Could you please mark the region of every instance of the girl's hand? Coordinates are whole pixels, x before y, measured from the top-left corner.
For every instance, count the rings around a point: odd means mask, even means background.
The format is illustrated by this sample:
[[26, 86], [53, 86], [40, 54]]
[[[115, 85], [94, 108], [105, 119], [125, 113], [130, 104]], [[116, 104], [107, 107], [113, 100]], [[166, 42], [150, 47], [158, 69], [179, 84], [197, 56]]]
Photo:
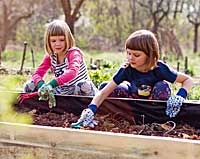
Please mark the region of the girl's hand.
[[56, 106], [56, 102], [55, 97], [53, 91], [49, 92], [49, 102], [48, 100], [49, 108], [57, 107]]
[[80, 128], [81, 126], [85, 127], [89, 127], [94, 128], [97, 123], [94, 119], [94, 115], [93, 111], [89, 108], [87, 108], [82, 111], [81, 116], [76, 123], [72, 123], [71, 126], [73, 128]]
[[55, 97], [54, 95], [52, 86], [48, 84], [44, 84], [39, 88], [38, 92], [39, 100], [46, 100], [44, 101], [50, 100], [48, 101], [49, 103], [49, 107], [51, 108], [56, 106], [56, 102]]
[[38, 89], [38, 92], [39, 100], [46, 100], [44, 101], [48, 100], [49, 94], [49, 93], [52, 89], [52, 87], [50, 85], [44, 84]]
[[165, 112], [167, 113], [165, 114], [171, 118], [176, 116], [179, 112], [181, 108], [182, 104], [183, 103], [185, 99], [179, 95], [174, 95], [176, 96], [171, 96], [167, 101], [167, 107]]

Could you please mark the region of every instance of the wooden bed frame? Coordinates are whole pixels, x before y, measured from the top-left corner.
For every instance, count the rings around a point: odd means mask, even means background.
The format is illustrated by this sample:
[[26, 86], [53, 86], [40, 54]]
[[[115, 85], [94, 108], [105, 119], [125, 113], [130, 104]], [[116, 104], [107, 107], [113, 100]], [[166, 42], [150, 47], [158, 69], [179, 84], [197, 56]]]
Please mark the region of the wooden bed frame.
[[[136, 135], [116, 133], [105, 132], [86, 130], [79, 130], [75, 129], [41, 126], [15, 123], [5, 122], [0, 122], [0, 158], [5, 159], [21, 159], [25, 158], [38, 159], [67, 159], [65, 158], [81, 159], [85, 158], [90, 159], [98, 158], [99, 159], [144, 159], [167, 159], [171, 158], [178, 159], [185, 159], [200, 158], [200, 141], [194, 140], [170, 138], [171, 137], [159, 137]], [[100, 114], [121, 112], [122, 115], [128, 119], [133, 116], [137, 122], [141, 122], [141, 115], [145, 116], [145, 122], [164, 122], [170, 119], [164, 113], [166, 105], [166, 101], [157, 101], [141, 100], [121, 98], [107, 98], [100, 107], [98, 111]], [[72, 112], [78, 115], [89, 104], [93, 97], [71, 96], [67, 96], [56, 96], [57, 106], [51, 110], [57, 113]], [[198, 128], [200, 124], [200, 101], [188, 101], [183, 104], [181, 112], [178, 115], [174, 120], [176, 121], [181, 120], [185, 122], [191, 123]], [[41, 111], [48, 112], [49, 110], [47, 102], [43, 101], [38, 101], [38, 97], [25, 100], [23, 103], [14, 102], [14, 106], [16, 109], [20, 107], [28, 107], [31, 109], [40, 109]]]

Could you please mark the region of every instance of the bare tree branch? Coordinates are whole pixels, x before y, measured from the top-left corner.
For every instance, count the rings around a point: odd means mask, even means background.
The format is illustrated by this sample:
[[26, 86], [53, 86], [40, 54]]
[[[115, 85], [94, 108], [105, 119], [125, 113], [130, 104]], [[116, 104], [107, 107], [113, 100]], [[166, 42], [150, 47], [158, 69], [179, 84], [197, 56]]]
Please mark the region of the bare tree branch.
[[178, 13], [182, 13], [183, 9], [183, 6], [185, 2], [185, 0], [176, 0], [174, 13], [173, 18], [176, 19], [177, 12]]
[[167, 17], [170, 11], [170, 8], [171, 0], [148, 0], [146, 1], [142, 1], [144, 2], [137, 1], [137, 2], [140, 6], [145, 8], [149, 11], [151, 16], [153, 20], [153, 30], [157, 35], [157, 30], [162, 20], [166, 17]]
[[76, 17], [76, 21], [79, 17], [77, 16], [79, 12], [81, 6], [85, 0], [80, 0], [76, 2], [78, 3], [75, 4], [75, 7], [72, 15], [75, 19]]
[[78, 20], [80, 16], [80, 12], [79, 11], [82, 5], [85, 0], [78, 0], [75, 4], [74, 9], [71, 8], [71, 1], [69, 0], [61, 0], [62, 7], [65, 15], [65, 20], [69, 26], [72, 33], [73, 35], [74, 33], [74, 25], [75, 21], [77, 21]]
[[26, 14], [27, 15], [22, 15], [13, 20], [10, 24], [9, 29], [10, 30], [14, 28], [17, 24], [17, 23], [23, 19], [26, 19], [31, 17], [34, 13], [34, 11], [31, 12]]

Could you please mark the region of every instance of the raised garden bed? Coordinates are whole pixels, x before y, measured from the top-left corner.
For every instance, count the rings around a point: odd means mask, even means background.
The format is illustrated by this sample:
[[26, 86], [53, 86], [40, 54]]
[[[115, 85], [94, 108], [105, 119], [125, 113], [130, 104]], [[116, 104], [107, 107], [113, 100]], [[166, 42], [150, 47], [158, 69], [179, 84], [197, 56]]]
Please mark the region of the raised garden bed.
[[[192, 103], [188, 113], [192, 111], [199, 111], [198, 113], [188, 115], [184, 108], [178, 117], [172, 120], [165, 116], [163, 106], [164, 108], [165, 103], [151, 101], [153, 102], [143, 101], [145, 102], [137, 101], [132, 101], [133, 103], [125, 99], [115, 99], [111, 98], [103, 102], [104, 106], [99, 108], [98, 115], [97, 113], [94, 119], [98, 121], [98, 125], [92, 130], [99, 131], [103, 131], [117, 133], [122, 133], [138, 135], [159, 136], [178, 138], [191, 139], [196, 140], [200, 140], [200, 131], [198, 121], [194, 120], [200, 112], [200, 106], [198, 103], [193, 104]], [[79, 117], [81, 112], [87, 105], [90, 101], [92, 97], [66, 96], [64, 97], [57, 97], [58, 105], [59, 108], [49, 109], [47, 103], [48, 102], [38, 102], [37, 97], [25, 101], [16, 107], [18, 112], [27, 112], [33, 116], [33, 125], [39, 125], [57, 127], [69, 128], [72, 123], [77, 121]], [[145, 108], [147, 112], [152, 111], [152, 114], [145, 114]], [[132, 111], [130, 104], [134, 104]], [[80, 129], [92, 129], [90, 128], [82, 128]], [[188, 106], [185, 107], [188, 109]]]
[[33, 125], [0, 122], [0, 158], [9, 159], [19, 159], [27, 157], [34, 159], [58, 159], [69, 158], [78, 159], [83, 158], [114, 159], [139, 159], [143, 158], [148, 159], [166, 159], [170, 158], [183, 159], [200, 158], [199, 123], [199, 103], [195, 102], [188, 107], [187, 102], [183, 106], [179, 116], [172, 121], [164, 115], [165, 103], [152, 101], [152, 102], [123, 99], [110, 99], [106, 99], [102, 106], [98, 111], [96, 118], [99, 122], [97, 126], [92, 131], [87, 128], [75, 129], [68, 128], [72, 122], [76, 122], [81, 112], [87, 105], [91, 101], [91, 97], [82, 97], [68, 96], [64, 97], [56, 96], [57, 107], [52, 109], [48, 108], [47, 102], [38, 101], [38, 97], [26, 100], [20, 104], [15, 102], [15, 107], [18, 113], [30, 113], [33, 117]]

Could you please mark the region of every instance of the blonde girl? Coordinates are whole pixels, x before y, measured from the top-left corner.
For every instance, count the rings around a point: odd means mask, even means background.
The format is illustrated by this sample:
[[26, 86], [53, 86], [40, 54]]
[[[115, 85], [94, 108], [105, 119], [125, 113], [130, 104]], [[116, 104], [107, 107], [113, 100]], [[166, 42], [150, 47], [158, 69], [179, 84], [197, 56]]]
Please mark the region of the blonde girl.
[[[89, 95], [94, 96], [97, 90], [93, 83], [91, 81], [88, 75], [88, 71], [85, 62], [83, 58], [83, 53], [80, 48], [75, 47], [75, 41], [73, 36], [70, 30], [68, 25], [64, 21], [60, 20], [55, 20], [50, 22], [47, 27], [44, 36], [44, 47], [46, 53], [41, 63], [36, 70], [32, 75], [32, 80], [25, 84], [25, 92], [31, 92], [38, 91], [39, 99], [42, 100], [49, 100], [49, 106], [52, 107], [56, 105], [55, 100], [54, 94], [66, 94], [70, 95], [72, 94], [85, 95]], [[52, 80], [47, 83], [43, 80], [44, 76], [50, 68], [54, 75]]]

